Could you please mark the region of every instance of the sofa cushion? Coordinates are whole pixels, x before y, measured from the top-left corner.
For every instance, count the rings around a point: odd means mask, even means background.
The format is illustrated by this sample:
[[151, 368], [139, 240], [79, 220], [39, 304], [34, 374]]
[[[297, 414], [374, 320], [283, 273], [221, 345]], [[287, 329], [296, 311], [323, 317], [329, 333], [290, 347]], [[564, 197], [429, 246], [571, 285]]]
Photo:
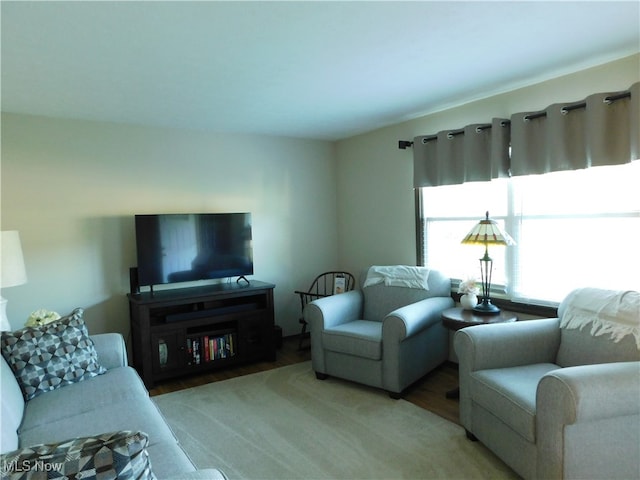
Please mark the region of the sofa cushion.
[[[149, 438], [148, 452], [155, 472], [162, 472], [162, 478], [170, 477], [195, 468], [178, 443], [176, 438], [159, 410], [145, 392], [141, 395], [138, 386], [142, 381], [136, 377], [134, 383], [128, 375], [112, 377], [113, 382], [106, 383], [102, 380], [111, 376], [111, 370], [107, 374], [92, 378], [88, 381], [66, 387], [39, 397], [27, 403], [24, 421], [20, 429], [20, 445], [27, 446], [39, 443], [53, 443], [61, 438], [84, 437], [95, 435], [101, 432], [116, 430], [133, 430], [145, 432]], [[77, 415], [68, 416], [73, 409], [67, 408], [61, 412], [65, 417], [58, 418], [55, 410], [47, 411], [46, 399], [56, 397], [54, 403], [58, 409], [66, 398], [72, 407], [77, 407]], [[121, 380], [122, 384], [117, 390], [122, 395], [119, 401], [116, 393], [108, 390], [118, 383], [116, 380]], [[80, 392], [79, 387], [84, 387], [90, 385], [96, 385], [93, 392], [86, 391]], [[32, 412], [31, 405], [35, 400], [44, 400], [38, 406], [38, 410]], [[128, 367], [112, 371], [132, 372], [136, 372]], [[73, 392], [73, 396], [65, 396], [69, 392]]]
[[12, 332], [2, 332], [0, 344], [3, 357], [11, 367], [26, 400], [32, 399], [36, 396], [63, 386], [102, 374], [106, 371], [98, 362], [97, 354], [82, 317], [82, 309], [77, 309], [73, 315], [56, 322], [37, 327], [28, 327]]
[[[188, 457], [183, 451], [171, 429], [156, 406], [149, 397], [138, 396], [100, 407], [93, 411], [84, 412], [76, 416], [52, 421], [48, 424], [42, 424], [28, 430], [20, 429], [20, 441], [22, 446], [27, 446], [39, 443], [52, 443], [62, 438], [83, 437], [92, 436], [104, 431], [129, 429], [143, 431], [149, 436], [149, 444], [147, 448], [155, 472], [165, 478], [194, 469]], [[25, 413], [29, 416], [28, 407]]]
[[[155, 405], [148, 397], [139, 397], [125, 399], [114, 403], [97, 406], [94, 410], [82, 411], [73, 417], [55, 418], [55, 410], [47, 415], [48, 423], [42, 423], [40, 418], [33, 422], [28, 405], [25, 411], [25, 419], [24, 424], [19, 430], [20, 446], [27, 446], [39, 443], [52, 443], [62, 438], [87, 437], [108, 431], [127, 430], [144, 431], [150, 437], [150, 445], [159, 442], [167, 441], [176, 442], [175, 437]], [[76, 399], [74, 404], [83, 403], [81, 399]], [[83, 402], [92, 403], [90, 398]], [[31, 428], [26, 428], [28, 423]]]
[[156, 478], [152, 472], [147, 450], [148, 438], [144, 432], [121, 431], [102, 434], [92, 437], [75, 438], [70, 440], [49, 444], [41, 444], [14, 451], [2, 456], [3, 479], [12, 480], [37, 480], [47, 478], [76, 478], [108, 480], [112, 479], [125, 480], [151, 480]]
[[327, 329], [322, 332], [322, 342], [325, 349], [346, 354], [377, 360], [382, 358], [382, 322], [362, 320], [356, 320]]
[[548, 372], [558, 369], [558, 365], [547, 363], [541, 363], [507, 368], [480, 370], [471, 373], [469, 386], [473, 400], [481, 406], [495, 415], [513, 430], [530, 442], [535, 443], [536, 390], [539, 382]]
[[[19, 432], [24, 433], [34, 428], [43, 426], [45, 428], [55, 422], [68, 422], [72, 424], [77, 423], [73, 419], [84, 413], [91, 412], [96, 416], [108, 414], [111, 410], [111, 406], [139, 398], [148, 399], [148, 394], [140, 378], [132, 367], [122, 367], [108, 370], [105, 374], [95, 377], [89, 381], [79, 382], [34, 398], [27, 402], [23, 421]], [[107, 427], [104, 431], [115, 429]], [[142, 427], [137, 428], [149, 432]]]

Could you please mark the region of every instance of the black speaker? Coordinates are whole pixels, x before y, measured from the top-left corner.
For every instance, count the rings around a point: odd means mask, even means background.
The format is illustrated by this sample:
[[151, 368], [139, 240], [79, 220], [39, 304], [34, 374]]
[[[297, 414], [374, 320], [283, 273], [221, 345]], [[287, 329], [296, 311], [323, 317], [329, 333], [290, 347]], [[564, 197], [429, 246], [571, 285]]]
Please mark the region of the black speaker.
[[138, 271], [137, 267], [131, 267], [130, 270], [130, 293], [132, 294], [136, 294], [140, 293], [140, 289], [138, 279]]

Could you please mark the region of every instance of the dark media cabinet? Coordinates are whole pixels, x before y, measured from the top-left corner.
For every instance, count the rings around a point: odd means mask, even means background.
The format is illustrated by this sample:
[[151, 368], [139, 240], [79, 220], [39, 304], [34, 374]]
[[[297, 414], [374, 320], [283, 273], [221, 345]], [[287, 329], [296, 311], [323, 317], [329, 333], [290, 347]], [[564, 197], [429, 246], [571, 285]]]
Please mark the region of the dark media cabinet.
[[204, 286], [128, 294], [130, 309], [134, 366], [141, 376], [147, 388], [152, 388], [156, 382], [180, 376], [262, 360], [275, 360], [273, 284], [253, 280], [249, 283], [224, 283]]

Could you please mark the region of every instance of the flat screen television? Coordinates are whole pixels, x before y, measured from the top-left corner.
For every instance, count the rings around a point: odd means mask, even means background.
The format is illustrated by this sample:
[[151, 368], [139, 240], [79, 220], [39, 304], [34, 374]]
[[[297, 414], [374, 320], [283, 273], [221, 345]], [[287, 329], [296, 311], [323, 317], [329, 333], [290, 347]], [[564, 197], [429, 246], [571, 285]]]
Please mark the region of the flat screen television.
[[200, 213], [196, 214], [157, 214], [135, 215], [135, 221], [138, 279], [139, 286], [149, 286], [200, 280], [249, 275], [253, 274], [252, 229], [251, 213]]

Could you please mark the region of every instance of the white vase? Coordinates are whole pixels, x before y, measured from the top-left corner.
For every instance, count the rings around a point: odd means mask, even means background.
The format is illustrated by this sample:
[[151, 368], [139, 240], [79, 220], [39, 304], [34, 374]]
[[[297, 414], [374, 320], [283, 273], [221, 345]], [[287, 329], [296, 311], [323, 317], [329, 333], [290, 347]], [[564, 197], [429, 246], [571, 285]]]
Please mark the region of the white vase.
[[478, 304], [478, 299], [477, 295], [473, 294], [465, 294], [460, 297], [460, 303], [463, 309], [468, 310], [472, 309], [474, 307]]

